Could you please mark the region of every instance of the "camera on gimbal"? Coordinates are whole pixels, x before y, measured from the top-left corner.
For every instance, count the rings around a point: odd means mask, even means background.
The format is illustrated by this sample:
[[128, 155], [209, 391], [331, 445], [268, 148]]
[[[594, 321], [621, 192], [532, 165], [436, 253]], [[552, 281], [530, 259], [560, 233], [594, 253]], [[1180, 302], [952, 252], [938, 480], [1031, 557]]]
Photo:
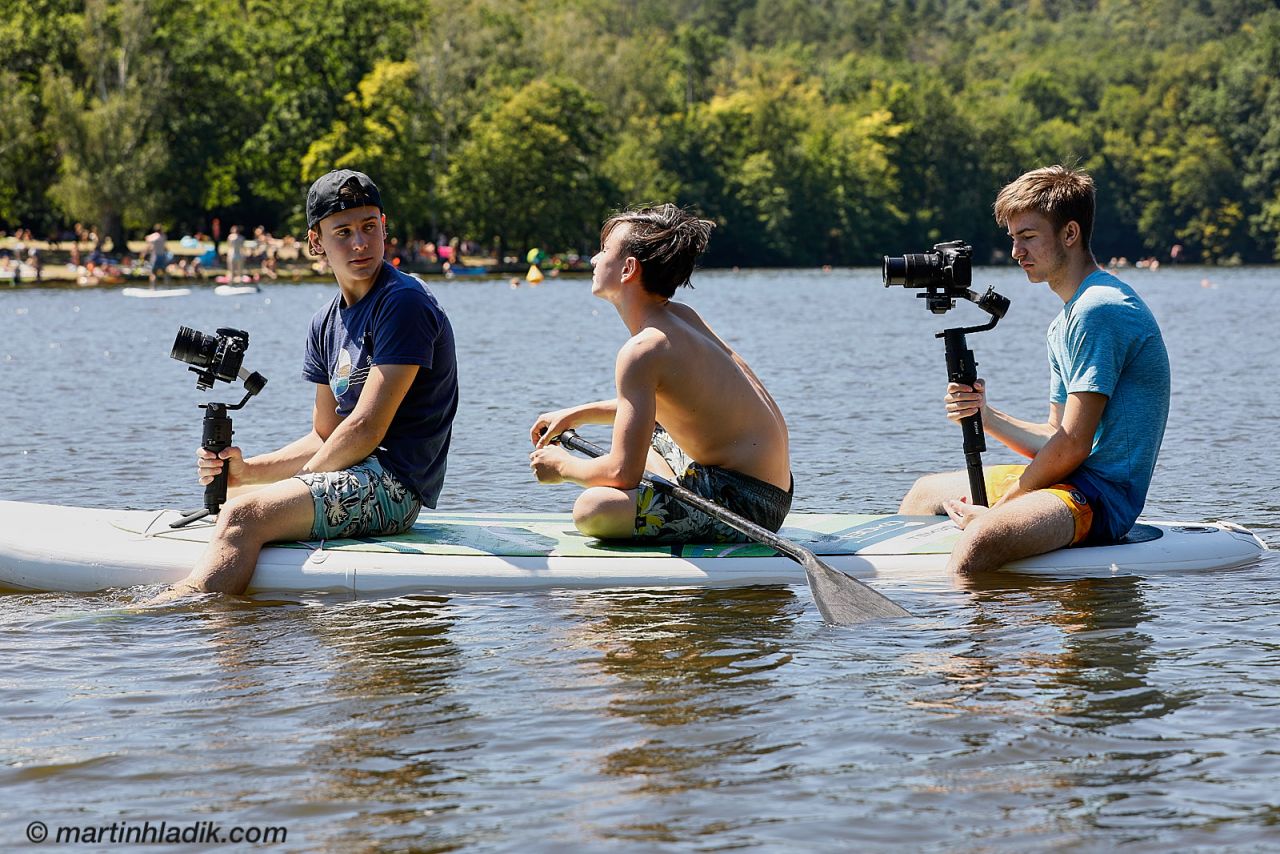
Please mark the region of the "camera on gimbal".
[[955, 306], [955, 299], [965, 297], [971, 283], [972, 247], [961, 240], [936, 244], [931, 252], [908, 254], [895, 257], [883, 256], [883, 281], [886, 288], [893, 285], [927, 290], [920, 297], [924, 298], [930, 311], [941, 315]]
[[[991, 317], [987, 324], [941, 330], [935, 337], [943, 338], [949, 381], [973, 387], [977, 379], [976, 360], [967, 345], [966, 334], [992, 329], [1008, 310], [1010, 301], [990, 287], [980, 296], [971, 289], [972, 247], [963, 241], [956, 240], [937, 244], [928, 252], [883, 258], [883, 281], [885, 288], [893, 285], [924, 290], [918, 296], [925, 299], [927, 308], [934, 314], [943, 314], [955, 307], [957, 298], [971, 301]], [[980, 455], [986, 448], [980, 412], [960, 420], [970, 486], [970, 495], [975, 504], [987, 505]]]
[[238, 378], [244, 378], [248, 389], [251, 377], [260, 375], [243, 373], [242, 362], [250, 340], [247, 332], [231, 328], [219, 328], [213, 336], [198, 331], [181, 325], [171, 351], [170, 357], [193, 366], [188, 369], [197, 375], [197, 389], [210, 390], [215, 381], [233, 382]]
[[[247, 332], [230, 328], [221, 328], [212, 336], [181, 325], [170, 353], [171, 358], [188, 364], [197, 377], [196, 384], [198, 390], [210, 390], [215, 381], [233, 382], [238, 378], [243, 380], [246, 393], [239, 404], [231, 405], [217, 401], [198, 405], [204, 410], [202, 447], [215, 455], [231, 446], [233, 431], [232, 420], [227, 413], [244, 407], [249, 398], [261, 391], [267, 381], [261, 374], [246, 371], [241, 365], [250, 340]], [[226, 467], [205, 487], [205, 507], [188, 514], [170, 525], [175, 528], [181, 527], [207, 515], [216, 515], [227, 498], [228, 474]]]
[[943, 314], [955, 307], [955, 299], [965, 299], [973, 302], [993, 318], [989, 328], [1006, 313], [1010, 300], [998, 294], [990, 286], [983, 295], [976, 295], [970, 288], [972, 277], [972, 247], [963, 241], [958, 240], [935, 244], [931, 252], [883, 257], [883, 286], [898, 286], [925, 290], [918, 297], [925, 299], [927, 308], [934, 314]]

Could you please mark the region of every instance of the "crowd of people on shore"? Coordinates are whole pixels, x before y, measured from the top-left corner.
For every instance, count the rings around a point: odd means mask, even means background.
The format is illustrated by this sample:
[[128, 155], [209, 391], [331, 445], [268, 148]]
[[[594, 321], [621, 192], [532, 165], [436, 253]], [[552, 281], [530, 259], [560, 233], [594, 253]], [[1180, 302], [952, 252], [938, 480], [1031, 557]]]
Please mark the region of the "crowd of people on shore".
[[[276, 237], [264, 226], [258, 225], [250, 238], [239, 225], [233, 225], [224, 241], [201, 232], [182, 236], [173, 247], [164, 226], [157, 223], [145, 237], [139, 252], [127, 244], [118, 248], [94, 227], [75, 222], [74, 228], [37, 241], [30, 228], [17, 228], [10, 239], [0, 230], [0, 280], [16, 285], [24, 281], [40, 282], [46, 278], [69, 279], [83, 286], [117, 284], [132, 279], [166, 280], [183, 279], [269, 280], [278, 278], [281, 263], [291, 263], [304, 259], [300, 243], [291, 235]], [[219, 268], [226, 269], [226, 274], [216, 274]]]
[[[277, 280], [283, 271], [295, 278], [312, 275], [327, 276], [331, 271], [325, 257], [304, 255], [302, 243], [290, 233], [277, 238], [265, 225], [257, 225], [250, 234], [238, 224], [231, 226], [225, 238], [219, 240], [218, 222], [214, 219], [214, 235], [200, 231], [179, 237], [177, 250], [172, 249], [166, 229], [158, 222], [146, 236], [141, 251], [117, 250], [96, 228], [79, 223], [38, 241], [30, 228], [17, 227], [10, 242], [0, 229], [0, 283], [43, 282], [46, 278], [72, 280], [83, 286], [119, 284], [129, 280], [169, 281], [178, 278], [240, 283]], [[447, 277], [507, 269], [523, 261], [517, 256], [494, 257], [497, 253], [471, 240], [440, 234], [435, 240], [387, 238], [387, 262], [404, 271], [441, 273]], [[550, 255], [531, 249], [539, 255], [536, 263], [553, 276], [563, 271], [586, 269], [586, 260], [575, 254]], [[1157, 272], [1162, 260], [1153, 255], [1131, 263], [1124, 255], [1110, 258], [1105, 268], [1113, 270], [1131, 267]], [[1172, 245], [1165, 263], [1177, 264], [1182, 258], [1183, 246]], [[473, 261], [478, 257], [488, 258], [493, 266]]]
[[[56, 279], [86, 286], [109, 285], [146, 279], [153, 284], [181, 278], [236, 283], [272, 281], [285, 274], [293, 279], [331, 273], [326, 257], [306, 254], [302, 243], [290, 233], [277, 237], [265, 226], [259, 224], [251, 232], [235, 223], [221, 240], [216, 220], [212, 236], [200, 230], [172, 241], [164, 225], [156, 223], [141, 243], [118, 248], [95, 227], [76, 222], [73, 228], [36, 240], [30, 228], [17, 228], [11, 237], [0, 229], [0, 282], [13, 285]], [[387, 260], [394, 266], [405, 271], [439, 273], [449, 277], [508, 269], [521, 263], [522, 259], [514, 255], [494, 257], [496, 253], [471, 240], [440, 234], [435, 240], [387, 238]], [[586, 260], [575, 254], [548, 255], [539, 250], [534, 251], [550, 276], [564, 270], [586, 269]]]

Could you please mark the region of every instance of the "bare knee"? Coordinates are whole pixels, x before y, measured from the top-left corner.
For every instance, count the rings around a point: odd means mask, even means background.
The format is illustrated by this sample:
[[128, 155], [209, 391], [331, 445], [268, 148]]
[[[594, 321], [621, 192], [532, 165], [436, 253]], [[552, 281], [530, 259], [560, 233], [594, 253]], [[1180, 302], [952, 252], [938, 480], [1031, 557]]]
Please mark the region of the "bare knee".
[[944, 512], [942, 506], [942, 500], [938, 494], [941, 477], [937, 475], [927, 475], [917, 479], [902, 501], [898, 510], [899, 515], [938, 515]]
[[214, 535], [216, 539], [240, 542], [256, 542], [260, 545], [266, 542], [263, 523], [265, 519], [263, 509], [257, 505], [252, 496], [247, 496], [233, 500], [222, 506], [217, 518]]
[[590, 488], [583, 492], [575, 502], [573, 514], [575, 525], [583, 535], [604, 539], [628, 538], [635, 534], [635, 499], [625, 492], [609, 488]]
[[1013, 561], [1065, 547], [1071, 543], [1074, 533], [1074, 522], [1071, 513], [1059, 499], [1045, 492], [1035, 492], [975, 518], [968, 524], [952, 552], [949, 568], [956, 572], [979, 572], [998, 569]]
[[982, 518], [974, 519], [965, 529], [953, 549], [949, 563], [949, 570], [959, 573], [977, 573], [1000, 568], [1004, 564], [1000, 538], [993, 535], [983, 523]]
[[931, 515], [934, 511], [927, 509], [923, 509], [925, 505], [923, 503], [921, 495], [921, 485], [919, 479], [913, 485], [901, 502], [897, 512], [903, 515]]

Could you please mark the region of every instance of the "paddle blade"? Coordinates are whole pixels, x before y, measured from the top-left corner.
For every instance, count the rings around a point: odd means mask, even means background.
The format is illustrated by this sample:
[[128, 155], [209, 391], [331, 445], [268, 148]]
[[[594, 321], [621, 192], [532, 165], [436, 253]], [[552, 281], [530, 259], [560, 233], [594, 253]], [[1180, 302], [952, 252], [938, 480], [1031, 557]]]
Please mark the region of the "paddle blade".
[[802, 561], [814, 600], [822, 617], [826, 622], [836, 625], [851, 625], [873, 619], [911, 616], [908, 611], [870, 587], [826, 565], [810, 553]]

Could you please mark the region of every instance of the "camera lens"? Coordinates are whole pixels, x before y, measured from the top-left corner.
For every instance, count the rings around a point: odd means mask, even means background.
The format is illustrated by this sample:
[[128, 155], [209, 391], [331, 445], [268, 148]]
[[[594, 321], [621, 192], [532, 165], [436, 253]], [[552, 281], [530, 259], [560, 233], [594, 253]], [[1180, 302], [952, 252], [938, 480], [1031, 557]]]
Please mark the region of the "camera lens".
[[907, 282], [906, 257], [899, 257], [883, 256], [883, 262], [882, 273], [884, 286], [905, 286]]
[[937, 284], [944, 284], [942, 261], [938, 253], [908, 253], [903, 256], [893, 257], [885, 256], [883, 266], [883, 280], [886, 287], [891, 285], [920, 288], [933, 286]]
[[218, 349], [218, 338], [200, 332], [181, 325], [171, 351], [171, 358], [203, 368], [208, 368], [213, 362]]

